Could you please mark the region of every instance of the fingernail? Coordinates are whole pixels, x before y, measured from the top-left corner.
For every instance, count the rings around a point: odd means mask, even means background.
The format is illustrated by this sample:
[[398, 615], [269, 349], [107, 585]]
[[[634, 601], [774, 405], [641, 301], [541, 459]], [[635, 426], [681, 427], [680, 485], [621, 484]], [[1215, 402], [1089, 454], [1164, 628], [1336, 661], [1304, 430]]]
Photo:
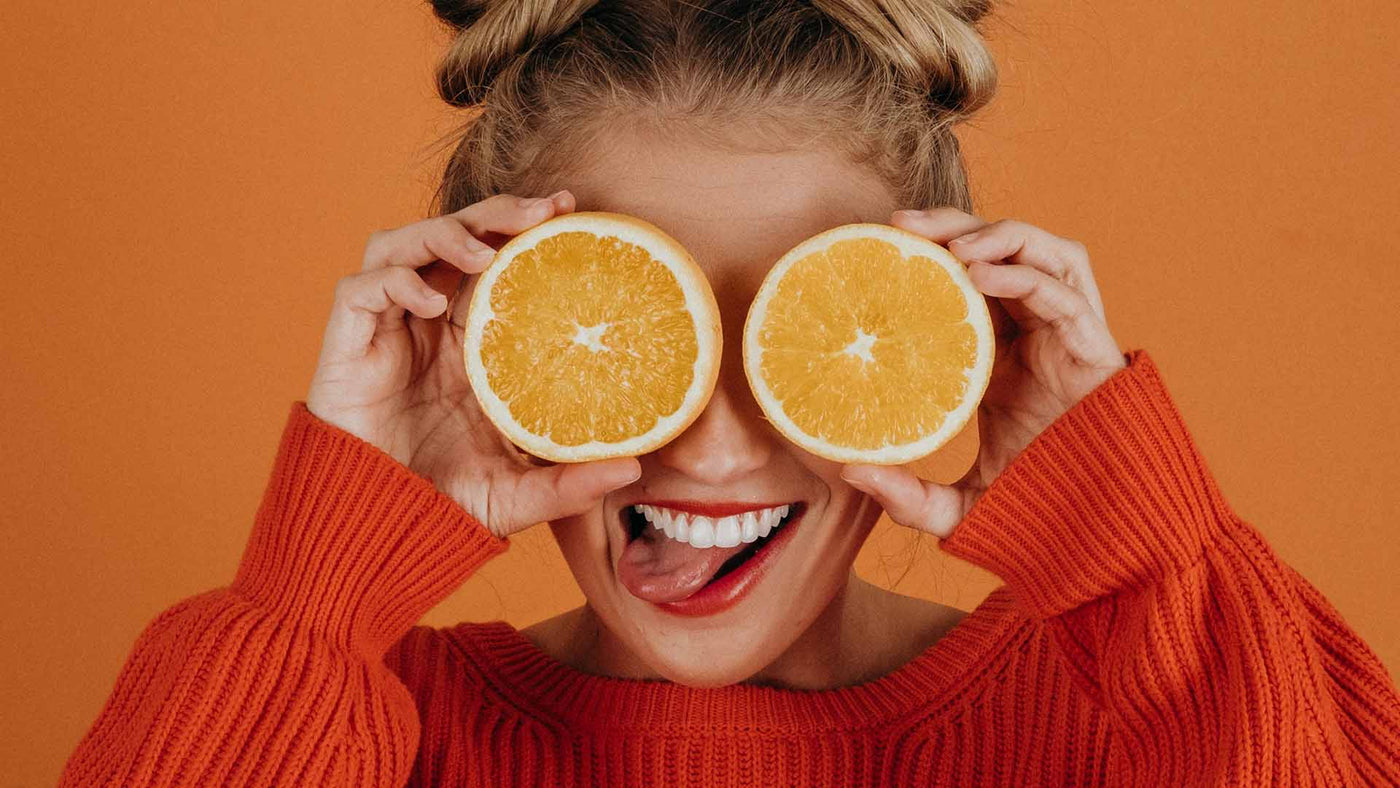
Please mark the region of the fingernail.
[[614, 488], [621, 487], [636, 481], [641, 478], [641, 468], [635, 465], [627, 469], [627, 471], [624, 475], [619, 468], [614, 474], [615, 481], [613, 483]]
[[552, 201], [557, 199], [568, 193], [568, 189], [562, 189], [550, 195], [546, 198]]
[[923, 212], [913, 209], [901, 209], [894, 212], [894, 218], [911, 219], [917, 219]]
[[954, 244], [965, 245], [974, 243], [980, 239], [979, 233], [971, 233], [952, 240], [951, 243]]
[[843, 474], [841, 477], [846, 483], [855, 488], [864, 492], [873, 494], [871, 488], [867, 482], [857, 479], [852, 478]]

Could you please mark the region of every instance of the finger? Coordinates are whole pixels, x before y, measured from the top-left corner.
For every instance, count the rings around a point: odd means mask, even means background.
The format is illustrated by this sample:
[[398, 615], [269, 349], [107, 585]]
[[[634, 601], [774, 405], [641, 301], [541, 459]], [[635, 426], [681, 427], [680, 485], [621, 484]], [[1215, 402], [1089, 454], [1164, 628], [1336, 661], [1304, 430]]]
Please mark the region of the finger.
[[843, 466], [841, 475], [850, 485], [872, 497], [896, 523], [944, 538], [952, 534], [964, 515], [964, 494], [955, 488], [920, 479], [904, 468], [896, 466], [852, 465]]
[[576, 209], [576, 198], [569, 189], [562, 189], [550, 195], [548, 198], [554, 201], [556, 207], [555, 214], [559, 215], [572, 212]]
[[595, 506], [604, 494], [636, 481], [641, 475], [640, 464], [634, 456], [581, 463], [562, 463], [545, 467], [534, 467], [517, 473], [513, 484], [492, 484], [492, 497], [497, 499], [490, 516], [501, 518], [493, 525], [505, 532], [515, 531], [533, 524], [581, 514]]
[[1082, 362], [1093, 365], [1117, 364], [1121, 357], [1105, 323], [1093, 309], [1081, 292], [1037, 269], [1026, 265], [974, 262], [968, 269], [969, 277], [981, 292], [1002, 299], [1014, 299], [1022, 308], [1007, 310], [1028, 332], [1048, 324], [1069, 353]]
[[[430, 281], [438, 291], [451, 293], [449, 300], [450, 307], [449, 322], [457, 327], [464, 327], [467, 302], [466, 294], [474, 277], [460, 276], [453, 279], [453, 284], [446, 286], [439, 286], [436, 282]], [[576, 207], [576, 199], [570, 191], [566, 189], [554, 193], [547, 198], [553, 202], [555, 207], [554, 216], [562, 215], [574, 211]]]
[[982, 219], [950, 206], [942, 207], [926, 210], [897, 210], [892, 215], [892, 224], [945, 246], [952, 239], [977, 230], [988, 224]]
[[468, 231], [459, 220], [449, 215], [431, 218], [391, 230], [382, 230], [372, 233], [366, 244], [362, 270], [367, 271], [393, 266], [418, 268], [443, 259], [467, 274], [483, 270], [494, 258], [495, 250]]
[[382, 320], [399, 318], [407, 311], [427, 320], [441, 315], [448, 305], [446, 297], [432, 289], [411, 268], [391, 267], [347, 276], [337, 283], [334, 302], [326, 333], [323, 358], [331, 359], [363, 356]]
[[517, 234], [553, 216], [571, 212], [574, 208], [574, 196], [567, 190], [562, 190], [546, 197], [525, 198], [507, 194], [495, 195], [448, 215], [454, 218], [475, 237], [489, 240]]
[[448, 320], [450, 324], [465, 329], [467, 310], [468, 312], [471, 286], [479, 277], [462, 276], [456, 284], [449, 298], [449, 305]]
[[947, 247], [956, 256], [968, 263], [975, 261], [996, 262], [1004, 260], [1033, 267], [1081, 291], [1100, 318], [1105, 319], [1101, 298], [1093, 274], [1086, 246], [1077, 241], [1057, 236], [1031, 224], [1015, 220], [1000, 220], [978, 230], [951, 239]]
[[472, 275], [465, 274], [456, 267], [449, 263], [439, 261], [417, 269], [418, 275], [434, 290], [447, 296], [450, 304], [461, 283], [471, 280]]
[[374, 232], [367, 243], [362, 268], [368, 270], [395, 265], [416, 268], [440, 260], [450, 262], [465, 273], [476, 273], [485, 269], [494, 258], [496, 250], [491, 242], [518, 233], [553, 216], [573, 211], [575, 204], [574, 196], [565, 189], [547, 197], [523, 198], [512, 195], [495, 195], [453, 213], [420, 221], [403, 227]]
[[[946, 246], [950, 240], [985, 227], [988, 223], [980, 218], [951, 206], [944, 206], [928, 210], [897, 210], [892, 215], [892, 225]], [[1016, 323], [1007, 313], [1006, 309], [995, 299], [987, 299], [987, 305], [992, 321], [995, 336], [999, 339], [1009, 339], [1016, 334]]]

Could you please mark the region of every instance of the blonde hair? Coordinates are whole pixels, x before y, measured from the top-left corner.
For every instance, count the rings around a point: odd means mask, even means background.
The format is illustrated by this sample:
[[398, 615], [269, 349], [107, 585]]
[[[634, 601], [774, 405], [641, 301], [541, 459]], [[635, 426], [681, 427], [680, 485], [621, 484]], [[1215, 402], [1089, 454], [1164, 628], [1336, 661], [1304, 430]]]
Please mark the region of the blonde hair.
[[991, 11], [989, 0], [430, 0], [436, 15], [457, 32], [437, 71], [438, 94], [451, 105], [474, 110], [448, 141], [455, 145], [434, 198], [434, 210], [448, 214], [497, 192], [529, 193], [580, 154], [600, 130], [624, 117], [630, 126], [649, 120], [663, 127], [722, 134], [740, 128], [756, 132], [749, 139], [788, 145], [826, 142], [875, 167], [905, 207], [952, 205], [972, 212], [968, 179], [954, 128], [990, 101], [996, 89], [997, 69], [976, 24]]

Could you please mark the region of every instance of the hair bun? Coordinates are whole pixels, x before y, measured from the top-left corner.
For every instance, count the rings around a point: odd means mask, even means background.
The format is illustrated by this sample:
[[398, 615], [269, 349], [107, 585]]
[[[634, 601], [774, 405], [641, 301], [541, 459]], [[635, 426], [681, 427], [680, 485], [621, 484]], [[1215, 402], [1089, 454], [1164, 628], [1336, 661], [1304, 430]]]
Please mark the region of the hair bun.
[[455, 106], [469, 106], [481, 103], [493, 81], [517, 59], [535, 47], [560, 35], [572, 27], [596, 0], [429, 0], [437, 18], [457, 30], [457, 37], [437, 68], [438, 91], [443, 100]]
[[485, 10], [486, 3], [467, 0], [429, 0], [436, 17], [444, 23], [458, 30], [466, 28], [475, 22]]
[[976, 25], [991, 12], [994, 0], [810, 0], [816, 7], [855, 36], [866, 49], [893, 67], [903, 80], [923, 91], [934, 109], [957, 119], [970, 115], [993, 99], [997, 85], [997, 68]]
[[993, 0], [947, 0], [946, 4], [949, 10], [961, 17], [969, 24], [975, 25], [990, 13], [993, 7]]

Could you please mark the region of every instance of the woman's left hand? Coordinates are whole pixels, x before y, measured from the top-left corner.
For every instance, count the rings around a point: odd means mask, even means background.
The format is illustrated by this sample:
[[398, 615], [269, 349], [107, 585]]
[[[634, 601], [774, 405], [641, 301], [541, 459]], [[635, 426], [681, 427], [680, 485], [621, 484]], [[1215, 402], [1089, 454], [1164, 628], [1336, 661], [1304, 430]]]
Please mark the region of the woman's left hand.
[[922, 480], [900, 466], [846, 465], [841, 474], [849, 484], [876, 499], [895, 522], [942, 537], [949, 536], [988, 486], [1037, 435], [1102, 382], [1127, 364], [1109, 330], [1085, 245], [1019, 221], [1001, 220], [990, 223], [951, 206], [925, 211], [895, 211], [892, 224], [943, 245], [969, 266], [968, 273], [976, 288], [987, 296], [998, 343], [990, 381], [979, 408], [980, 449], [972, 468], [952, 486]]

